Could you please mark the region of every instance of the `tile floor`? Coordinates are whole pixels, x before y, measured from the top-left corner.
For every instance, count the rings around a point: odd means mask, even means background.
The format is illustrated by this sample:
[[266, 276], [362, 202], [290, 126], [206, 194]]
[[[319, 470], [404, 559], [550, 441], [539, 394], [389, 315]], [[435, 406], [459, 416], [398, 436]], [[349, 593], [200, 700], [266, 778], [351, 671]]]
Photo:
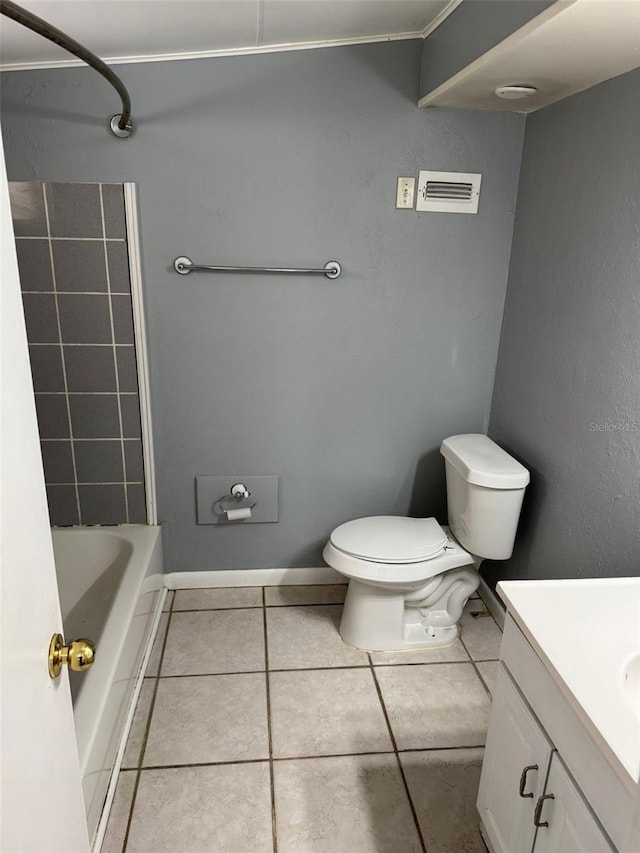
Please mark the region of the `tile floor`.
[[308, 586], [300, 587], [181, 590], [169, 593], [137, 706], [102, 853], [364, 853], [486, 853], [478, 831], [475, 803], [501, 632], [479, 598], [469, 601], [462, 622], [462, 638], [445, 650], [370, 655], [342, 644], [337, 629], [346, 586]]

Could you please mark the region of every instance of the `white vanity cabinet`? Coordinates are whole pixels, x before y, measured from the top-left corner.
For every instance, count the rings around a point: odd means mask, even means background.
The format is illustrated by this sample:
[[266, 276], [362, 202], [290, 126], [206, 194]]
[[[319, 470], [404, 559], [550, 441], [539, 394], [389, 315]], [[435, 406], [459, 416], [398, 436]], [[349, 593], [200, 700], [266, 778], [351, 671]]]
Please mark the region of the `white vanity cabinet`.
[[539, 799], [543, 794], [553, 747], [501, 663], [497, 673], [489, 728], [487, 736], [478, 800], [478, 808], [483, 826], [483, 834], [495, 853], [531, 853], [535, 835], [534, 812]]
[[605, 837], [593, 814], [575, 785], [557, 753], [554, 753], [546, 786], [544, 799], [539, 800], [537, 819], [538, 826], [534, 848], [535, 853], [612, 853], [613, 849]]
[[497, 675], [478, 798], [478, 808], [482, 823], [482, 833], [492, 853], [608, 853], [613, 850], [584, 799], [572, 780], [548, 737], [501, 662]]
[[483, 837], [491, 853], [616, 853], [615, 838], [625, 831], [629, 787], [622, 788], [613, 768], [598, 748], [538, 656], [513, 620], [507, 618], [495, 688], [477, 804]]

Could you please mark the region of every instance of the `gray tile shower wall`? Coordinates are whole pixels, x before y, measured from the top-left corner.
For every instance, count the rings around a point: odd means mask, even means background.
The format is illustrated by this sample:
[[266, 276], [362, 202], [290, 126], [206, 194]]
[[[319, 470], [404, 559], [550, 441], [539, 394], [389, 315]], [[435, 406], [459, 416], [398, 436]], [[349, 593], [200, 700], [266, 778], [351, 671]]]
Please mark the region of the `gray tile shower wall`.
[[143, 461], [130, 280], [126, 239], [124, 196], [122, 184], [26, 182], [10, 184], [12, 210], [50, 515], [52, 526], [146, 523]]

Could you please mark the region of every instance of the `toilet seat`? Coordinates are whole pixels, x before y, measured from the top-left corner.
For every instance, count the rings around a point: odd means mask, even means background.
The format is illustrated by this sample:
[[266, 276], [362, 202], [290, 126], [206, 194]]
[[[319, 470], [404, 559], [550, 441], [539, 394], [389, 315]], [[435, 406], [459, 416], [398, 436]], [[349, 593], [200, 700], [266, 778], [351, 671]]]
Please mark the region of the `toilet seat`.
[[341, 525], [332, 532], [330, 542], [337, 549], [348, 555], [375, 563], [394, 564], [409, 564], [427, 561], [443, 553], [448, 540], [447, 536], [435, 518], [417, 518], [390, 516], [378, 516], [356, 519]]
[[[437, 527], [444, 542], [439, 551], [433, 556], [408, 562], [399, 562], [388, 560], [384, 562], [379, 560], [363, 558], [336, 547], [334, 534], [341, 529], [336, 529], [325, 547], [323, 555], [328, 564], [347, 577], [385, 588], [410, 591], [421, 587], [430, 579], [444, 572], [460, 567], [474, 565], [477, 560], [456, 542], [448, 528], [443, 528], [433, 519], [411, 519], [384, 516], [367, 519], [358, 519], [357, 522], [375, 521], [379, 523], [381, 519], [388, 519], [395, 522], [414, 521], [433, 522]], [[435, 536], [432, 524], [425, 526], [425, 530], [430, 531]], [[337, 542], [344, 544], [348, 541], [340, 536]], [[350, 544], [355, 546], [356, 540], [349, 539]], [[354, 522], [349, 522], [341, 527], [347, 527]], [[380, 550], [369, 547], [369, 551]], [[390, 522], [389, 531], [394, 526]], [[347, 534], [354, 533], [352, 528]], [[365, 525], [357, 525], [363, 529]], [[366, 549], [358, 546], [358, 550]]]

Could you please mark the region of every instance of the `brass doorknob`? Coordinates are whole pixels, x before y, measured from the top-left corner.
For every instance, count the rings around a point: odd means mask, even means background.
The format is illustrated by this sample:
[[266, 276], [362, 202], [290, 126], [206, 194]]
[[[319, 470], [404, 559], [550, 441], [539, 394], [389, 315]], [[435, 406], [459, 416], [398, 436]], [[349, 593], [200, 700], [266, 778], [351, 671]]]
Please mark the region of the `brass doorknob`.
[[52, 679], [59, 677], [63, 665], [67, 665], [74, 671], [82, 672], [90, 668], [94, 664], [96, 650], [93, 642], [87, 639], [77, 639], [66, 645], [61, 634], [57, 633], [52, 636], [49, 649], [48, 662], [48, 668], [49, 674]]

